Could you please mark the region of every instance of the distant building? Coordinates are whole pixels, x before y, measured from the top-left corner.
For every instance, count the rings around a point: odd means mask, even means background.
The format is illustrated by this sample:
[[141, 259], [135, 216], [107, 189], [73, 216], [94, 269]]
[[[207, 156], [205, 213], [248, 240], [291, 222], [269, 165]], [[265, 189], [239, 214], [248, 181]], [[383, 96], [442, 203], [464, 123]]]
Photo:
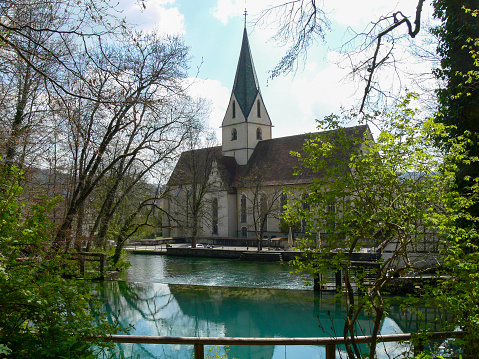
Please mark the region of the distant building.
[[[279, 216], [287, 199], [282, 190], [285, 186], [300, 188], [310, 183], [319, 175], [305, 168], [299, 176], [293, 175], [294, 167], [298, 165], [298, 160], [290, 155], [291, 151], [301, 152], [305, 140], [309, 135], [305, 134], [272, 139], [272, 123], [262, 97], [253, 62], [246, 29], [245, 27], [237, 69], [230, 99], [222, 124], [222, 146], [183, 152], [167, 184], [169, 194], [165, 202], [165, 209], [171, 215], [165, 217], [163, 224], [172, 227], [164, 231], [165, 236], [174, 237], [190, 237], [195, 222], [200, 224], [197, 236], [206, 237], [255, 237], [258, 226], [256, 222], [262, 214], [266, 214], [264, 229], [264, 236], [281, 236]], [[367, 125], [346, 128], [347, 135], [358, 138], [372, 137]], [[191, 208], [201, 191], [205, 191], [202, 209], [193, 214]]]

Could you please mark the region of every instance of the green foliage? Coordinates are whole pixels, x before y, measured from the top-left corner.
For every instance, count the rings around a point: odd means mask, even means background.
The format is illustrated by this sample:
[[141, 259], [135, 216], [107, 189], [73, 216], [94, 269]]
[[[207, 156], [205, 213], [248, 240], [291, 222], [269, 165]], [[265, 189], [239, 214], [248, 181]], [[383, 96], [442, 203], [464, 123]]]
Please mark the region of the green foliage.
[[478, 231], [479, 203], [478, 193], [479, 169], [478, 163], [479, 151], [479, 73], [478, 68], [479, 24], [477, 6], [477, 1], [434, 0], [435, 15], [442, 23], [432, 31], [439, 38], [438, 54], [442, 57], [441, 68], [436, 71], [437, 76], [445, 81], [445, 87], [438, 91], [440, 110], [436, 118], [436, 122], [451, 125], [447, 141], [437, 141], [446, 149], [452, 148], [454, 152], [447, 157], [451, 166], [450, 171], [454, 179], [455, 185], [448, 194], [447, 205], [447, 214], [436, 218], [441, 234], [447, 239], [444, 249], [445, 261], [444, 266], [450, 276], [433, 293], [445, 308], [455, 314], [457, 321], [451, 324], [468, 330], [469, 336], [464, 340], [466, 356], [476, 357], [479, 349], [479, 311], [478, 290], [479, 286], [478, 247], [479, 240]]
[[221, 348], [218, 346], [215, 346], [211, 347], [207, 347], [205, 353], [205, 358], [208, 359], [227, 359], [228, 357], [227, 353], [229, 350], [227, 346], [225, 348], [225, 353], [222, 354], [221, 352]]
[[[380, 133], [374, 142], [366, 130], [364, 137], [359, 127], [356, 132], [340, 127], [340, 117], [332, 116], [320, 122], [320, 127], [333, 130], [311, 137], [303, 147], [304, 155], [297, 154], [301, 164], [298, 173], [305, 167], [322, 175], [297, 196], [304, 199], [290, 204], [287, 216], [304, 220], [307, 226], [307, 238], [302, 239], [300, 247], [307, 257], [306, 261], [299, 260], [295, 263], [301, 273], [322, 274], [325, 282], [331, 273], [341, 269], [344, 276], [349, 310], [345, 319], [344, 334], [353, 337], [359, 333], [354, 321], [360, 311], [367, 310], [374, 320], [373, 336], [377, 334], [385, 309], [384, 300], [385, 288], [394, 273], [412, 270], [419, 272], [436, 268], [445, 260], [445, 267], [453, 277], [449, 287], [443, 289], [444, 299], [458, 301], [470, 309], [472, 303], [461, 297], [471, 285], [476, 285], [474, 277], [466, 274], [477, 270], [476, 249], [473, 244], [478, 235], [472, 230], [466, 232], [455, 225], [457, 219], [466, 218], [471, 222], [475, 220], [467, 210], [478, 199], [474, 196], [464, 196], [456, 187], [456, 172], [459, 164], [476, 160], [467, 155], [467, 138], [449, 139], [447, 155], [434, 151], [435, 140], [447, 138], [450, 129], [430, 119], [418, 120], [416, 111], [410, 108], [411, 101], [417, 98], [410, 94], [395, 110], [387, 114], [367, 118], [379, 125]], [[383, 255], [379, 266], [372, 275], [356, 273], [350, 264], [355, 252], [364, 247], [382, 250], [388, 248], [390, 253]], [[361, 356], [359, 348], [354, 343], [347, 348], [349, 358]], [[465, 287], [458, 286], [456, 295], [450, 291], [458, 279]], [[361, 288], [364, 296], [353, 296], [353, 287]], [[478, 294], [473, 290], [468, 298], [475, 303]], [[345, 116], [344, 121], [352, 121], [351, 116]], [[467, 247], [467, 257], [460, 252]], [[374, 356], [374, 346], [368, 355]], [[459, 247], [455, 248], [453, 237]]]
[[[51, 224], [48, 219], [48, 212], [55, 206], [59, 199], [45, 201], [34, 206], [28, 214], [24, 212], [24, 206], [16, 200], [22, 190], [17, 181], [20, 172], [14, 168], [7, 173], [2, 173], [0, 180], [0, 306], [2, 314], [0, 318], [0, 352], [8, 357], [23, 358], [93, 358], [95, 353], [88, 336], [116, 332], [120, 329], [116, 324], [111, 324], [104, 320], [99, 305], [92, 297], [92, 287], [89, 281], [66, 280], [72, 266], [66, 255], [56, 253], [51, 246]], [[96, 347], [101, 349], [104, 345], [98, 342]]]
[[293, 236], [300, 231], [301, 223], [297, 218], [291, 218], [289, 219], [282, 219], [280, 223], [279, 229], [284, 235], [288, 236], [290, 229], [290, 227], [293, 235]]
[[[376, 142], [366, 135], [351, 133], [339, 127], [336, 116], [327, 118], [320, 123], [321, 127], [335, 130], [320, 134], [308, 140], [303, 148], [305, 155], [300, 158], [301, 166], [323, 174], [308, 187], [302, 195], [306, 199], [297, 202], [290, 207], [290, 214], [306, 221], [310, 238], [304, 249], [314, 256], [329, 256], [330, 251], [339, 248], [343, 248], [335, 258], [324, 262], [329, 269], [331, 265], [342, 267], [343, 260], [362, 247], [383, 247], [390, 243], [398, 243], [404, 247], [413, 240], [417, 242], [424, 241], [427, 234], [418, 233], [439, 201], [446, 183], [439, 181], [437, 173], [441, 165], [440, 160], [430, 149], [434, 140], [430, 132], [438, 134], [443, 131], [444, 126], [427, 121], [423, 124], [414, 122], [415, 111], [408, 108], [410, 97], [395, 112], [388, 114], [382, 123], [383, 128]], [[407, 269], [413, 265], [405, 248], [403, 252], [398, 253], [381, 267], [382, 272], [395, 268]], [[317, 232], [327, 234], [317, 250]], [[310, 270], [316, 271], [320, 269], [315, 262]]]
[[[436, 122], [445, 124], [449, 126], [448, 137], [438, 140], [439, 145], [447, 149], [450, 144], [449, 139], [455, 139], [468, 133], [472, 134], [465, 145], [471, 158], [479, 155], [479, 78], [477, 53], [479, 41], [479, 20], [477, 16], [477, 1], [469, 0], [433, 0], [435, 17], [441, 21], [440, 25], [431, 30], [439, 41], [437, 52], [441, 59], [441, 68], [435, 71], [436, 76], [444, 82], [445, 86], [437, 90], [439, 106]], [[475, 163], [459, 162], [456, 180], [459, 189], [466, 195], [472, 192], [470, 179], [479, 177], [479, 166]], [[479, 216], [479, 204], [475, 204], [469, 207], [469, 211], [475, 216]]]

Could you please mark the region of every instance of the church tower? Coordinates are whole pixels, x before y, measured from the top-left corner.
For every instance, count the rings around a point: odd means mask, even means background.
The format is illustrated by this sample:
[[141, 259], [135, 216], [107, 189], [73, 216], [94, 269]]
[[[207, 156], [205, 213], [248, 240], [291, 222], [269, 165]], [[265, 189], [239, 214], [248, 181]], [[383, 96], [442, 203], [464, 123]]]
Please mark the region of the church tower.
[[234, 157], [239, 165], [246, 165], [256, 146], [259, 141], [272, 138], [272, 124], [263, 101], [254, 67], [246, 29], [245, 25], [240, 54], [233, 86], [232, 92], [227, 110], [222, 123], [222, 155]]

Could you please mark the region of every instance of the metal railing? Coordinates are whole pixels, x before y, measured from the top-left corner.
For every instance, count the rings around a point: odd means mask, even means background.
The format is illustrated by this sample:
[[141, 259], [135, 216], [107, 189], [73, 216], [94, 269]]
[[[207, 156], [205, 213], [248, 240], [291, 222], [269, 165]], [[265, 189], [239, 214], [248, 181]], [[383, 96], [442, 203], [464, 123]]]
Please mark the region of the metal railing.
[[[326, 359], [334, 359], [336, 354], [336, 346], [351, 343], [351, 339], [339, 337], [321, 338], [254, 338], [234, 337], [230, 338], [226, 337], [180, 337], [158, 336], [118, 335], [109, 335], [109, 336], [93, 338], [109, 342], [120, 343], [159, 344], [169, 344], [194, 345], [194, 359], [204, 359], [204, 346], [207, 345], [324, 345], [326, 349]], [[452, 332], [434, 332], [415, 337], [410, 333], [385, 335], [379, 335], [376, 339], [377, 343], [409, 341], [413, 338], [414, 355], [417, 355], [424, 351], [424, 345], [426, 340], [433, 340], [453, 338], [464, 338], [468, 333], [461, 331], [456, 331]], [[357, 343], [363, 343], [370, 344], [373, 340], [371, 336], [358, 336], [353, 339]]]

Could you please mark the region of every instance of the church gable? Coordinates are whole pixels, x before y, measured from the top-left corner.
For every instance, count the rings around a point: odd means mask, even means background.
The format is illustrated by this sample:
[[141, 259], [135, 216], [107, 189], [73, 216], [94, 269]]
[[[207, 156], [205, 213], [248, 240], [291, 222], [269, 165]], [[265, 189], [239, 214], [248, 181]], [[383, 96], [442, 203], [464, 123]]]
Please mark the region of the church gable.
[[[237, 165], [233, 158], [223, 157], [221, 146], [212, 147], [188, 151], [182, 153], [167, 184], [168, 188], [197, 185], [203, 183], [218, 184], [222, 190], [231, 191], [231, 186], [235, 178], [237, 170]], [[210, 176], [218, 176], [217, 181]]]

